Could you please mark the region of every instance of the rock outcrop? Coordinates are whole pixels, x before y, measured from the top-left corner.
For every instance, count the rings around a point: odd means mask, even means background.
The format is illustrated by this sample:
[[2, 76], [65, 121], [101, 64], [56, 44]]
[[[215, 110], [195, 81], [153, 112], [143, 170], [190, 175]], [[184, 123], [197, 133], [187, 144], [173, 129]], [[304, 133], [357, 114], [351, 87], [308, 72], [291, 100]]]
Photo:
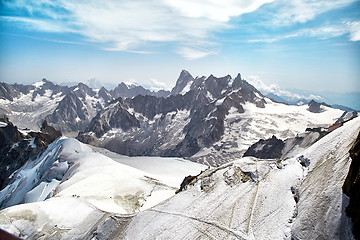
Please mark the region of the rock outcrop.
[[62, 135], [61, 132], [56, 130], [52, 127], [48, 125], [45, 120], [43, 124], [40, 132], [27, 131], [23, 131], [23, 133], [15, 126], [9, 120], [7, 117], [2, 117], [0, 120], [3, 126], [0, 129], [0, 172], [2, 173], [0, 176], [0, 189], [6, 186], [8, 181], [8, 177], [16, 170], [22, 166], [28, 161], [30, 161], [34, 158], [46, 148], [49, 144]]
[[[212, 75], [207, 78], [203, 77], [194, 79], [187, 71], [183, 70], [180, 75], [171, 95], [165, 98], [148, 95], [137, 95], [136, 97], [123, 99], [119, 97], [97, 115], [86, 130], [78, 135], [77, 139], [86, 143], [94, 144], [122, 154], [173, 156], [182, 157], [190, 157], [205, 147], [211, 147], [213, 143], [219, 141], [224, 133], [224, 121], [232, 107], [242, 114], [245, 110], [242, 104], [249, 102], [260, 108], [264, 108], [266, 102], [262, 94], [251, 85], [242, 79], [240, 74], [233, 80], [230, 75], [219, 78]], [[118, 90], [126, 87], [126, 85], [119, 85]], [[113, 129], [122, 129], [113, 131]]]
[[244, 154], [244, 156], [251, 156], [263, 159], [277, 159], [281, 158], [283, 149], [285, 145], [285, 144], [281, 139], [277, 139], [274, 135], [272, 138], [265, 140], [260, 140], [249, 148]]
[[356, 141], [353, 146], [350, 150], [350, 156], [352, 160], [349, 171], [343, 186], [343, 191], [350, 199], [349, 204], [346, 208], [346, 214], [352, 219], [353, 223], [353, 233], [356, 238], [360, 240], [360, 204], [359, 206], [360, 200], [360, 132]]
[[330, 107], [330, 106], [323, 102], [324, 103], [320, 103], [313, 100], [311, 100], [308, 104], [309, 108], [308, 109], [309, 111], [315, 113], [319, 113], [323, 111], [324, 110], [320, 107], [322, 106]]

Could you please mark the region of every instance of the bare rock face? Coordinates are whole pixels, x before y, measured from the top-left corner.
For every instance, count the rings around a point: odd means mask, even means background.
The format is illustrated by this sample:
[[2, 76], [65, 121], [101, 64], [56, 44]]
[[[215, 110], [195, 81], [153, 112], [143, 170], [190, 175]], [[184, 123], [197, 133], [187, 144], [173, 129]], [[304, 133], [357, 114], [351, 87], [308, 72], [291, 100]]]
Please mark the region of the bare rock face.
[[[166, 98], [140, 94], [131, 98], [119, 98], [110, 103], [108, 107], [99, 112], [92, 120], [89, 127], [78, 135], [77, 139], [86, 143], [96, 144], [118, 153], [130, 155], [147, 155], [189, 157], [197, 153], [201, 148], [208, 147], [220, 140], [224, 133], [224, 121], [230, 110], [234, 107], [240, 114], [245, 111], [242, 105], [249, 101], [262, 109], [266, 103], [261, 93], [241, 78], [240, 74], [233, 80], [230, 75], [219, 78], [212, 75], [207, 78], [203, 77], [194, 79], [187, 71], [183, 70], [180, 75], [170, 95]], [[119, 93], [129, 88], [124, 84], [120, 84], [115, 91]], [[112, 129], [121, 129], [112, 134]]]
[[352, 160], [349, 171], [344, 183], [343, 187], [343, 191], [350, 199], [349, 204], [346, 208], [346, 214], [352, 219], [353, 223], [353, 233], [356, 239], [360, 239], [360, 208], [359, 204], [360, 200], [360, 134], [359, 134], [356, 141], [353, 146], [350, 150], [350, 156]]
[[308, 109], [309, 111], [315, 113], [319, 113], [323, 111], [321, 108], [321, 106], [325, 106], [330, 107], [330, 106], [323, 102], [324, 103], [319, 103], [313, 100], [311, 100], [308, 104], [309, 108]]
[[12, 85], [5, 83], [0, 83], [0, 99], [6, 99], [12, 101], [13, 101], [14, 98], [19, 97], [21, 93], [29, 93], [30, 90], [35, 88], [32, 86], [28, 86], [16, 84]]
[[282, 156], [282, 152], [285, 145], [285, 144], [281, 139], [277, 139], [274, 135], [272, 138], [265, 140], [261, 139], [256, 143], [251, 146], [244, 154], [244, 156], [251, 156], [263, 159], [277, 159], [281, 157]]
[[358, 112], [354, 111], [347, 111], [342, 114], [342, 115], [334, 124], [342, 123], [343, 122], [348, 121], [358, 116]]
[[162, 90], [158, 91], [152, 91], [141, 86], [135, 85], [130, 85], [126, 84], [122, 81], [117, 87], [109, 92], [114, 99], [121, 97], [122, 98], [132, 98], [137, 96], [140, 95], [146, 96], [147, 95], [159, 97], [164, 97], [169, 96], [170, 92]]
[[17, 127], [12, 124], [7, 117], [2, 117], [0, 120], [5, 126], [0, 128], [0, 170], [2, 174], [0, 176], [0, 189], [6, 186], [8, 181], [8, 177], [17, 169], [24, 165], [28, 161], [30, 161], [34, 158], [46, 148], [49, 144], [62, 135], [61, 132], [56, 130], [52, 127], [48, 125], [45, 120], [42, 126], [41, 132], [28, 132], [26, 135], [20, 132]]
[[118, 104], [111, 108], [105, 111], [99, 112], [96, 116], [92, 121], [88, 129], [96, 134], [97, 137], [100, 137], [107, 132], [113, 128], [120, 128], [125, 131], [126, 131], [133, 127], [139, 127], [139, 121], [133, 115], [128, 112], [123, 104], [122, 99], [118, 99]]
[[59, 128], [68, 131], [75, 131], [78, 129], [84, 128], [84, 122], [88, 121], [89, 115], [86, 107], [82, 101], [78, 97], [74, 91], [70, 91], [63, 99], [59, 104], [52, 114], [48, 115], [46, 118], [47, 121], [55, 125], [59, 126]]
[[186, 70], [182, 70], [178, 79], [176, 85], [171, 91], [171, 95], [175, 95], [180, 94], [185, 87], [189, 84], [193, 84], [192, 83], [194, 80], [193, 76], [187, 71]]

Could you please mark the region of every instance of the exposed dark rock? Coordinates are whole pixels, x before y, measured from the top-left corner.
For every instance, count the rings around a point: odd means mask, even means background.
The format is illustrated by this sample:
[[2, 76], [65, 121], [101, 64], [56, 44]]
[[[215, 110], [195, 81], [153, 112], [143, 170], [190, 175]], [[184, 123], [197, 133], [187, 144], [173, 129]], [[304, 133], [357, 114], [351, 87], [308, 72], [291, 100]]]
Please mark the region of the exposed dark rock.
[[346, 213], [352, 220], [353, 224], [352, 231], [356, 239], [360, 239], [360, 181], [360, 132], [358, 136], [349, 152], [352, 160], [347, 177], [346, 178], [342, 188], [344, 193], [350, 198], [349, 204], [346, 208]]
[[61, 86], [53, 83], [45, 78], [43, 80], [42, 78], [43, 85], [40, 87], [35, 89], [34, 93], [33, 91], [32, 101], [36, 101], [35, 100], [38, 95], [43, 97], [46, 92], [47, 91], [51, 91], [51, 98], [53, 98], [53, 96], [58, 94], [61, 93], [61, 95], [66, 95], [70, 90], [70, 88], [66, 86]]
[[302, 155], [298, 157], [298, 160], [303, 167], [307, 167], [309, 166], [311, 162], [310, 159], [309, 159], [305, 157], [303, 156], [305, 155]]
[[[94, 132], [97, 138], [99, 138], [113, 128], [120, 128], [125, 131], [126, 131], [133, 127], [140, 127], [139, 122], [134, 115], [130, 114], [126, 109], [121, 98], [119, 98], [117, 104], [111, 108], [100, 112], [94, 117], [89, 126], [87, 130], [89, 132]], [[89, 140], [92, 138], [88, 138], [82, 133], [80, 133], [78, 139], [81, 141]]]
[[180, 94], [187, 85], [192, 83], [194, 80], [193, 76], [187, 71], [183, 69], [179, 76], [175, 86], [171, 91], [171, 95], [175, 95]]
[[27, 94], [36, 87], [30, 85], [14, 84], [0, 83], [0, 99], [6, 99], [12, 101], [14, 100], [12, 99], [19, 97], [21, 93], [26, 94]]
[[201, 172], [199, 175], [195, 176], [193, 176], [189, 175], [185, 177], [181, 184], [179, 189], [176, 192], [176, 194], [182, 191], [187, 189], [188, 186], [196, 182], [197, 177], [201, 174]]
[[[265, 107], [265, 101], [262, 94], [241, 78], [240, 74], [233, 80], [229, 75], [218, 79], [212, 75], [207, 78], [203, 77], [194, 79], [185, 69], [180, 75], [171, 95], [165, 98], [148, 95], [138, 95], [134, 97], [124, 99], [120, 98], [111, 102], [109, 107], [100, 112], [92, 121], [89, 127], [77, 137], [80, 141], [96, 144], [96, 138], [100, 138], [113, 128], [120, 128], [125, 131], [124, 134], [120, 133], [111, 139], [100, 139], [101, 146], [121, 154], [152, 155], [186, 157], [190, 157], [205, 147], [211, 147], [213, 143], [219, 141], [224, 133], [224, 121], [231, 108], [235, 108], [240, 114], [245, 111], [242, 104], [250, 102], [259, 107]], [[173, 144], [168, 144], [172, 134], [167, 128], [175, 123], [171, 121], [178, 112], [185, 110], [191, 114], [187, 118], [179, 121], [189, 121], [182, 129], [182, 134], [177, 133], [177, 137], [181, 135], [180, 140], [175, 139]], [[120, 84], [117, 89], [118, 92], [129, 90], [128, 85]], [[184, 94], [179, 94], [186, 86], [190, 88]], [[130, 138], [126, 132], [132, 129]], [[172, 129], [175, 131], [179, 132], [179, 129]], [[169, 112], [173, 117], [169, 117]], [[139, 128], [135, 132], [134, 128]]]
[[74, 131], [84, 129], [88, 122], [86, 124], [85, 122], [88, 118], [89, 114], [86, 107], [83, 103], [78, 97], [76, 93], [71, 90], [62, 100], [52, 114], [48, 115], [46, 118], [47, 121], [61, 129], [65, 129], [68, 131]]
[[101, 87], [98, 93], [99, 97], [100, 97], [107, 103], [111, 102], [113, 99], [113, 98], [108, 90], [103, 87]]
[[7, 117], [2, 117], [0, 120], [8, 125], [4, 127], [0, 127], [0, 173], [1, 171], [0, 180], [0, 185], [1, 189], [4, 188], [9, 180], [8, 177], [16, 170], [22, 166], [28, 161], [30, 161], [43, 151], [49, 144], [61, 135], [62, 133], [47, 125], [47, 122], [44, 122], [41, 132], [30, 132], [26, 135], [22, 134], [17, 127], [12, 124]]
[[47, 135], [48, 136], [47, 139], [48, 139], [47, 142], [50, 143], [57, 139], [58, 137], [62, 136], [62, 133], [51, 126], [49, 125], [48, 124], [46, 120], [45, 119], [40, 130], [41, 132], [42, 133]]
[[263, 159], [276, 159], [281, 157], [282, 156], [282, 152], [285, 145], [285, 144], [281, 139], [277, 139], [274, 135], [272, 138], [265, 140], [261, 139], [256, 143], [251, 146], [250, 147], [244, 154], [244, 156], [251, 156]]
[[136, 85], [128, 85], [122, 82], [116, 87], [116, 88], [110, 91], [110, 93], [114, 99], [121, 97], [122, 98], [132, 98], [137, 96], [140, 95], [147, 96], [145, 95], [160, 97], [164, 97], [169, 96], [170, 92], [164, 90], [156, 91], [152, 91], [144, 88], [144, 87]]
[[222, 97], [224, 94], [223, 90], [230, 90], [230, 88], [228, 88], [228, 84], [231, 78], [230, 74], [226, 76], [221, 78], [213, 77], [215, 76], [211, 75], [204, 81], [206, 90], [210, 92], [211, 93], [213, 97], [217, 98], [217, 99]]
[[129, 106], [135, 110], [135, 112], [141, 113], [145, 116], [151, 119], [157, 114], [165, 114], [169, 112], [175, 111], [179, 109], [182, 109], [183, 105], [182, 100], [180, 96], [171, 96], [165, 99], [166, 98], [158, 98], [154, 96], [146, 95], [147, 96], [139, 95], [132, 99], [125, 102], [127, 102]]
[[323, 102], [324, 103], [319, 103], [313, 100], [312, 100], [308, 103], [309, 109], [308, 107], [308, 111], [315, 113], [319, 113], [323, 111], [321, 108], [321, 106], [325, 106], [330, 107], [330, 106]]
[[334, 124], [342, 123], [343, 122], [348, 121], [358, 116], [358, 112], [354, 111], [349, 111], [351, 112], [344, 112], [342, 115]]

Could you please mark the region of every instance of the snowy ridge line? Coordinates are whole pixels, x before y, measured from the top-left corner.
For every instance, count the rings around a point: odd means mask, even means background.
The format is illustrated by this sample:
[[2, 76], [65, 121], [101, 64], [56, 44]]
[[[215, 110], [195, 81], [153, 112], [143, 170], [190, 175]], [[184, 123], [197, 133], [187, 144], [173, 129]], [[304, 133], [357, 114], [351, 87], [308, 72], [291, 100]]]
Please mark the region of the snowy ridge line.
[[[303, 167], [304, 171], [304, 176], [301, 183], [298, 187], [299, 199], [297, 204], [298, 208], [298, 214], [291, 226], [294, 239], [324, 238], [327, 239], [353, 239], [351, 232], [351, 222], [344, 212], [345, 208], [344, 204], [342, 188], [345, 179], [348, 173], [351, 161], [349, 159], [349, 151], [355, 141], [360, 130], [360, 118], [356, 118], [346, 123], [341, 127], [329, 133], [302, 153], [302, 156], [310, 160], [310, 164], [307, 168]], [[309, 221], [313, 223], [307, 230], [302, 227], [303, 222]], [[312, 220], [317, 218], [319, 221]]]
[[[14, 179], [13, 181], [2, 190], [0, 192], [0, 208], [2, 208], [13, 205], [18, 204], [22, 202], [27, 193], [36, 187], [40, 184], [39, 180], [40, 180], [44, 172], [47, 171], [58, 156], [61, 151], [61, 144], [67, 137], [60, 137], [48, 146], [44, 153], [41, 154], [36, 160], [27, 162], [19, 169], [12, 174], [9, 178]], [[16, 177], [14, 180], [15, 175]]]
[[[342, 128], [334, 131], [318, 141], [311, 147], [294, 157], [282, 160], [282, 165], [278, 166], [275, 160], [265, 161], [247, 157], [214, 169], [210, 169], [199, 175], [194, 185], [181, 192], [165, 202], [161, 203], [155, 207], [134, 217], [130, 226], [125, 232], [128, 237], [134, 239], [141, 239], [154, 233], [161, 234], [161, 238], [169, 238], [174, 235], [176, 239], [203, 237], [225, 238], [227, 234], [223, 235], [224, 230], [216, 227], [217, 230], [204, 227], [200, 224], [185, 224], [189, 222], [178, 218], [187, 218], [197, 216], [192, 220], [202, 223], [199, 219], [214, 223], [220, 226], [227, 226], [235, 232], [239, 230], [244, 233], [249, 229], [248, 234], [237, 234], [245, 239], [306, 239], [313, 239], [317, 237], [325, 239], [343, 239], [325, 226], [326, 220], [331, 228], [338, 229], [337, 220], [339, 213], [337, 200], [330, 204], [325, 202], [324, 207], [320, 204], [322, 198], [318, 196], [327, 192], [332, 193], [327, 198], [336, 199], [342, 195], [341, 191], [342, 179], [346, 176], [348, 163], [347, 153], [358, 133], [360, 126], [359, 118], [345, 124]], [[236, 181], [237, 177], [234, 167], [238, 167], [243, 171], [250, 172], [256, 176], [257, 185], [250, 181]], [[310, 217], [309, 221], [301, 221], [300, 231], [310, 233], [298, 238], [296, 223], [306, 215]], [[312, 161], [309, 167], [303, 167], [299, 162], [298, 158], [302, 153]], [[314, 230], [312, 223], [319, 224], [319, 228], [324, 227], [326, 232]], [[295, 199], [295, 193], [292, 192], [291, 186], [299, 190], [298, 203]], [[330, 213], [323, 212], [319, 215], [310, 215], [311, 211], [317, 212], [323, 208]], [[234, 181], [235, 185], [227, 185], [224, 176], [230, 176], [227, 180]], [[138, 234], [135, 229], [141, 229], [147, 234]], [[166, 228], [168, 222], [178, 223]], [[332, 181], [335, 179], [339, 179], [339, 184]], [[253, 197], [257, 187], [257, 197]], [[208, 187], [204, 191], [201, 186]], [[311, 192], [304, 195], [304, 191]], [[328, 216], [328, 220], [321, 217]], [[158, 219], [153, 224], [153, 219]], [[334, 152], [328, 151], [333, 148]], [[329, 172], [323, 170], [327, 168]]]

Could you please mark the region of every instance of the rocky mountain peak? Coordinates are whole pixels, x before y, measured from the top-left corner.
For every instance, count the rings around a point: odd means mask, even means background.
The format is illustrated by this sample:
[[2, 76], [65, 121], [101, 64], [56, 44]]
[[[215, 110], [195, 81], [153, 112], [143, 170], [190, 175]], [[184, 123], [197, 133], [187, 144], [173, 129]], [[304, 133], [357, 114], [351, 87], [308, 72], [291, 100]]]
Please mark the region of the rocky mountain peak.
[[171, 91], [171, 95], [176, 95], [182, 93], [184, 94], [185, 93], [190, 90], [191, 85], [194, 80], [193, 76], [187, 71], [186, 70], [182, 70], [178, 78], [175, 86]]
[[161, 90], [162, 91], [152, 91], [143, 87], [139, 85], [133, 84], [127, 84], [123, 82], [121, 82], [116, 88], [110, 91], [110, 93], [114, 99], [121, 97], [124, 98], [131, 98], [135, 97], [139, 95], [143, 95], [143, 96], [147, 95], [159, 97], [165, 97], [169, 95], [169, 93], [170, 92]]
[[[85, 84], [80, 82], [74, 90], [78, 95], [84, 99], [86, 98], [86, 95], [88, 95], [92, 97], [96, 95], [96, 93], [92, 90], [94, 89], [92, 89]], [[75, 91], [75, 89], [76, 89], [78, 90]]]
[[102, 87], [101, 87], [98, 93], [99, 97], [102, 97], [100, 98], [104, 99], [105, 102], [108, 103], [113, 100], [113, 98], [110, 93], [106, 88]]
[[20, 130], [5, 116], [2, 117], [0, 117], [0, 122], [2, 123], [0, 127], [0, 172], [2, 173], [0, 176], [0, 189], [2, 189], [9, 180], [8, 177], [17, 169], [40, 153], [41, 151], [57, 138], [62, 135], [61, 132], [56, 130], [52, 127], [48, 125], [45, 120], [40, 132], [36, 132], [25, 130]]
[[309, 111], [315, 113], [319, 113], [323, 111], [324, 110], [320, 107], [322, 106], [330, 107], [330, 106], [323, 102], [321, 103], [317, 102], [313, 100], [311, 100], [308, 104], [309, 108], [308, 109]]

